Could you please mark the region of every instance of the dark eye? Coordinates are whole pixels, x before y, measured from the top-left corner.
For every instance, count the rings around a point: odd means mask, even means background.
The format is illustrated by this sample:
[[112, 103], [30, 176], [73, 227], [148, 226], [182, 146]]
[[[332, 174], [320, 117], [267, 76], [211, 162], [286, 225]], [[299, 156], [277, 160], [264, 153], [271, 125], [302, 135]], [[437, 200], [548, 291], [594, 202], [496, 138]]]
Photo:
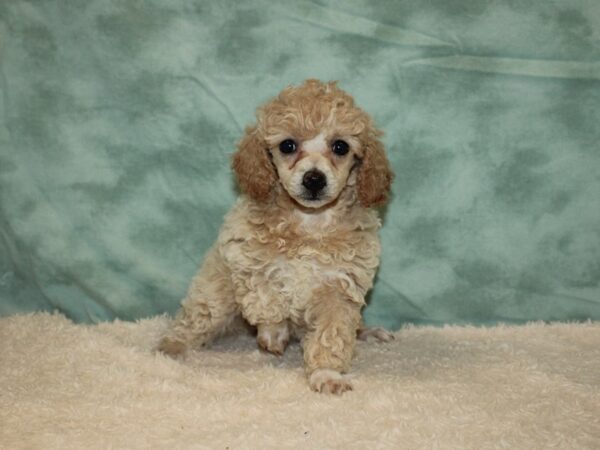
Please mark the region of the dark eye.
[[333, 143], [332, 147], [332, 151], [337, 155], [342, 156], [348, 153], [349, 149], [349, 144], [346, 142], [342, 140], [337, 140]]
[[290, 139], [286, 139], [279, 144], [279, 148], [282, 153], [286, 154], [290, 154], [295, 152], [296, 150], [296, 143], [294, 140]]

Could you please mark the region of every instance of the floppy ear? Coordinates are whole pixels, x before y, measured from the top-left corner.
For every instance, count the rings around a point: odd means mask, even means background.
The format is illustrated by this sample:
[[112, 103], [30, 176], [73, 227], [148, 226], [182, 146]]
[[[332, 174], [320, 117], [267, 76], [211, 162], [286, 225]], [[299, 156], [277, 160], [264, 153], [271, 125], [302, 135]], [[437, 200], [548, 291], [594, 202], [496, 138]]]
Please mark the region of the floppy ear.
[[267, 144], [259, 137], [256, 125], [246, 128], [244, 136], [238, 144], [238, 151], [233, 155], [232, 167], [237, 177], [239, 185], [242, 191], [258, 201], [265, 201], [269, 198], [272, 188], [276, 181], [276, 177], [275, 170], [268, 154]]
[[357, 191], [359, 200], [362, 206], [367, 207], [373, 207], [380, 206], [387, 202], [394, 174], [391, 170], [388, 159], [385, 154], [383, 144], [378, 137], [382, 133], [376, 130], [369, 130], [367, 133], [367, 140], [364, 146], [364, 154], [359, 169], [357, 183]]

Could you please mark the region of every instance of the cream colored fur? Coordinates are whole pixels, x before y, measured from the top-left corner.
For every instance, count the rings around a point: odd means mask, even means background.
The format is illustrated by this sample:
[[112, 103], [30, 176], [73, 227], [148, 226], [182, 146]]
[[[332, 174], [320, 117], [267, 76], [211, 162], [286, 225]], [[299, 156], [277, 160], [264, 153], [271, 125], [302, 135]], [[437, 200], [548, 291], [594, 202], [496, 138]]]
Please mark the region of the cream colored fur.
[[[310, 80], [298, 87], [291, 87], [259, 109], [256, 126], [249, 128], [234, 159], [234, 167], [244, 193], [226, 217], [216, 243], [205, 257], [202, 267], [194, 279], [173, 325], [159, 346], [164, 353], [175, 356], [210, 343], [217, 336], [229, 330], [241, 318], [258, 330], [258, 345], [265, 350], [282, 355], [291, 338], [302, 339], [306, 372], [312, 389], [339, 394], [351, 388], [350, 382], [341, 375], [349, 370], [366, 294], [371, 287], [379, 263], [380, 249], [378, 234], [380, 219], [372, 206], [385, 200], [390, 187], [391, 173], [375, 128], [367, 114], [354, 105], [352, 98], [331, 83], [326, 84]], [[312, 195], [303, 183], [306, 174], [316, 170], [323, 174], [326, 184], [317, 195]], [[296, 148], [290, 153], [280, 151], [280, 143], [292, 139]], [[334, 143], [341, 140], [349, 146], [345, 155], [334, 152]]]
[[253, 338], [246, 334], [222, 339], [204, 352], [190, 352], [186, 361], [175, 361], [152, 350], [170, 323], [164, 316], [134, 323], [118, 322], [91, 326], [75, 325], [59, 315], [37, 314], [0, 318], [0, 449], [218, 449], [222, 450], [269, 449], [474, 449], [597, 449], [600, 441], [600, 323], [536, 325], [484, 328], [463, 327], [405, 328], [395, 334], [396, 339], [388, 344], [357, 342], [352, 381], [354, 389], [337, 398], [307, 391], [301, 346], [293, 342], [282, 358], [259, 351]]

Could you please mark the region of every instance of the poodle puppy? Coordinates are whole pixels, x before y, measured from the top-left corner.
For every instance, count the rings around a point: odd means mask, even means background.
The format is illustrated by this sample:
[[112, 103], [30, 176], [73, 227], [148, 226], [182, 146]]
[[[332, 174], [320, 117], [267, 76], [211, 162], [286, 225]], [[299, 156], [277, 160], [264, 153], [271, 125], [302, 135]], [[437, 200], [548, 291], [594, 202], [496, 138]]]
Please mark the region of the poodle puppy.
[[375, 208], [387, 202], [393, 176], [377, 129], [368, 114], [356, 106], [352, 97], [337, 87], [335, 82], [323, 83], [317, 80], [307, 80], [302, 85], [289, 87], [256, 111], [257, 124], [247, 128], [231, 163], [243, 193], [225, 219], [216, 243], [208, 252], [170, 329], [159, 345], [159, 350], [175, 357], [191, 346], [202, 346], [229, 329], [240, 317], [257, 329], [257, 344], [266, 351], [281, 355], [292, 337], [301, 339], [308, 382], [313, 390], [338, 394], [353, 388], [345, 374], [349, 369], [356, 339], [372, 335], [381, 340], [389, 340], [391, 335], [380, 329], [364, 329], [361, 324], [361, 311], [379, 263], [380, 249], [378, 233], [381, 223]]

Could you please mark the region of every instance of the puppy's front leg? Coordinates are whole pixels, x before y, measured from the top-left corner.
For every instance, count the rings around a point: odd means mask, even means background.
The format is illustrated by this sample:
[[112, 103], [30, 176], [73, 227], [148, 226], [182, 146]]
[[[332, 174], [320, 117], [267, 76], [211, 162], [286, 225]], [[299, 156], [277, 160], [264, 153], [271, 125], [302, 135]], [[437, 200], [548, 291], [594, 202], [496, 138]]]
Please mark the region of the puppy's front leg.
[[341, 375], [349, 370], [361, 317], [360, 314], [361, 306], [344, 296], [342, 291], [330, 286], [317, 290], [306, 312], [306, 319], [309, 331], [303, 341], [305, 366], [311, 388], [316, 391], [339, 394], [352, 389], [352, 385], [347, 378]]

